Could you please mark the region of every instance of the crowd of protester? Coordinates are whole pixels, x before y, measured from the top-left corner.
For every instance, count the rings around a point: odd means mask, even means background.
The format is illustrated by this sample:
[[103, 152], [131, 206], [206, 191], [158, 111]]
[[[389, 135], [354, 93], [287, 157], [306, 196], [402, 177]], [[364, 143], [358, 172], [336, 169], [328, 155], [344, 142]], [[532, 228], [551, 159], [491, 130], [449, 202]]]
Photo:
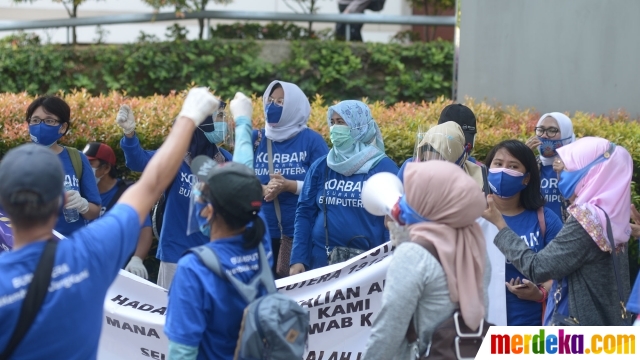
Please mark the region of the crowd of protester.
[[[408, 359], [416, 356], [405, 335], [409, 323], [417, 329], [418, 352], [423, 353], [438, 325], [457, 310], [472, 330], [488, 317], [488, 285], [492, 280], [504, 283], [505, 325], [631, 325], [633, 313], [640, 312], [638, 280], [631, 292], [628, 257], [628, 239], [640, 236], [640, 213], [631, 205], [632, 158], [626, 149], [607, 139], [592, 137], [576, 138], [570, 118], [558, 111], [542, 115], [529, 141], [507, 140], [495, 145], [482, 163], [471, 157], [477, 131], [475, 114], [465, 105], [453, 104], [443, 109], [438, 124], [417, 135], [414, 155], [399, 167], [386, 154], [382, 134], [366, 103], [349, 99], [329, 107], [326, 117], [332, 146], [328, 147], [321, 135], [308, 127], [310, 103], [298, 85], [274, 80], [263, 93], [264, 129], [251, 129], [252, 102], [240, 93], [228, 106], [201, 87], [190, 91], [168, 137], [159, 150], [143, 150], [136, 134], [135, 110], [123, 105], [113, 116], [124, 135], [120, 143], [129, 170], [143, 174], [135, 184], [119, 177], [114, 149], [100, 142], [88, 143], [82, 152], [57, 144], [72, 127], [70, 107], [57, 96], [38, 97], [25, 111], [31, 142], [10, 151], [0, 162], [0, 207], [12, 222], [13, 249], [0, 254], [0, 329], [0, 349], [12, 348], [14, 358], [38, 358], [54, 351], [67, 359], [96, 357], [104, 295], [120, 268], [144, 278], [149, 278], [143, 262], [152, 244], [152, 230], [157, 220], [159, 272], [157, 284], [170, 292], [165, 332], [170, 340], [169, 359], [233, 359], [246, 301], [227, 280], [211, 272], [189, 249], [205, 245], [219, 255], [221, 266], [245, 284], [259, 272], [259, 249], [263, 249], [275, 278], [290, 276], [346, 260], [391, 240], [396, 247], [387, 275], [381, 310], [374, 323], [364, 359]], [[29, 276], [51, 250], [53, 266], [75, 274], [76, 284], [48, 295], [30, 331], [16, 344], [14, 329], [23, 320], [21, 310]], [[361, 191], [368, 178], [382, 172], [397, 174], [406, 189], [398, 204], [406, 221], [400, 224], [387, 217], [371, 215], [362, 206]], [[72, 348], [55, 340], [55, 333], [78, 334], [84, 345]], [[488, 254], [494, 246], [504, 255], [505, 263], [491, 263]], [[236, 128], [234, 155], [222, 148]], [[50, 241], [54, 229], [70, 241]], [[484, 221], [496, 229], [489, 235], [478, 225]], [[421, 248], [420, 242], [432, 245], [438, 257]], [[151, 208], [164, 208], [151, 223]], [[208, 166], [193, 160], [204, 156], [213, 162]], [[505, 278], [495, 279], [491, 269], [500, 269]], [[48, 347], [37, 347], [46, 340]]]

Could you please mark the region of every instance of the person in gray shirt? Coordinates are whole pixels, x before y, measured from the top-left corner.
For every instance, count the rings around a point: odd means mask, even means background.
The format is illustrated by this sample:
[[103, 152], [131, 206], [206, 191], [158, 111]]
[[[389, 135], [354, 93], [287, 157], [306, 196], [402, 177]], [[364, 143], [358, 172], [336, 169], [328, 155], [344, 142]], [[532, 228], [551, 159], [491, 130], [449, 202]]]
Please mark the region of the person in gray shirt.
[[[404, 180], [406, 193], [399, 202], [401, 220], [408, 226], [410, 240], [432, 243], [438, 255], [440, 262], [420, 245], [411, 241], [404, 242], [395, 250], [387, 274], [381, 309], [373, 324], [363, 360], [402, 360], [417, 359], [416, 355], [424, 355], [436, 327], [459, 309], [465, 324], [475, 331], [479, 328], [485, 316], [483, 276], [486, 264], [486, 250], [484, 236], [480, 227], [476, 222], [486, 208], [485, 196], [473, 178], [468, 175], [456, 164], [439, 160], [424, 161], [407, 164]], [[411, 320], [418, 335], [418, 341], [410, 344], [405, 336]]]
[[[620, 304], [628, 299], [630, 289], [627, 244], [632, 231], [629, 224], [631, 199], [630, 184], [633, 171], [632, 158], [626, 149], [601, 138], [586, 137], [556, 150], [563, 167], [557, 187], [564, 198], [572, 202], [568, 209], [571, 215], [553, 241], [537, 253], [529, 249], [507, 225], [495, 205], [491, 195], [488, 199], [488, 207], [483, 216], [500, 230], [493, 242], [518, 269], [535, 283], [568, 277], [569, 313], [582, 326], [615, 326], [628, 325], [629, 321], [620, 315], [624, 310]], [[615, 274], [613, 255], [619, 259], [620, 295]], [[608, 222], [612, 230], [612, 240], [607, 234]]]

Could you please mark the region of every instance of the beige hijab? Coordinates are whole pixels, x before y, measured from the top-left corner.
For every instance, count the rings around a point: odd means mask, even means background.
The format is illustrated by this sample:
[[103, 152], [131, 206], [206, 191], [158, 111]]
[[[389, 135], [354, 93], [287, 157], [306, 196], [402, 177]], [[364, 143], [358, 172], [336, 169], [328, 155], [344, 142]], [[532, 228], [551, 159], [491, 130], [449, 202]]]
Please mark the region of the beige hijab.
[[435, 126], [426, 132], [418, 147], [421, 148], [426, 145], [429, 145], [440, 154], [440, 160], [444, 160], [453, 163], [462, 164], [462, 169], [475, 180], [476, 184], [482, 189], [484, 185], [481, 167], [467, 160], [467, 155], [464, 148], [465, 140], [464, 134], [460, 126], [452, 121]]
[[477, 329], [485, 315], [483, 281], [486, 248], [484, 236], [480, 227], [476, 222], [486, 208], [484, 193], [474, 185], [474, 180], [466, 174], [459, 166], [446, 161], [435, 160], [407, 164], [404, 180], [407, 204], [429, 221], [410, 225], [409, 230], [411, 239], [420, 238], [434, 245], [447, 278], [451, 301], [459, 303], [462, 316], [466, 324], [472, 329]]

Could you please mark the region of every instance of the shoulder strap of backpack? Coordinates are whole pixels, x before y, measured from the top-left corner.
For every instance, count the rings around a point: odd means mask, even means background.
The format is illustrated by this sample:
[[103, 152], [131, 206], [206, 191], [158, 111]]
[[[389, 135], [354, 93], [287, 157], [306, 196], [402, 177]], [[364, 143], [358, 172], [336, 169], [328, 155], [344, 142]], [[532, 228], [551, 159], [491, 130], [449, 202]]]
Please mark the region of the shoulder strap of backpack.
[[544, 213], [544, 207], [540, 207], [537, 211], [538, 220], [541, 231], [541, 235], [544, 240], [546, 233], [546, 225]]
[[35, 271], [23, 302], [17, 324], [7, 346], [0, 356], [1, 360], [9, 359], [29, 330], [41, 308], [49, 288], [58, 242], [50, 239], [46, 244]]
[[133, 184], [134, 183], [129, 181], [122, 179], [118, 181], [118, 189], [114, 195], [112, 199], [106, 208], [107, 211], [113, 207], [124, 192], [127, 188]]
[[64, 146], [67, 150], [70, 157], [73, 168], [77, 178], [78, 178], [78, 181], [81, 181], [83, 172], [83, 166], [82, 159], [80, 153], [80, 151], [74, 148], [70, 147]]
[[219, 276], [229, 281], [244, 299], [248, 304], [257, 298], [259, 284], [262, 283], [269, 293], [276, 293], [276, 289], [272, 273], [262, 243], [258, 248], [260, 263], [260, 270], [248, 284], [246, 284], [229, 274], [223, 269], [216, 253], [209, 247], [205, 245], [189, 249], [188, 252], [194, 253], [206, 267]]
[[486, 197], [491, 194], [489, 185], [488, 180], [488, 172], [487, 167], [481, 164], [478, 165], [481, 167], [483, 182], [483, 190], [485, 194], [485, 198]]

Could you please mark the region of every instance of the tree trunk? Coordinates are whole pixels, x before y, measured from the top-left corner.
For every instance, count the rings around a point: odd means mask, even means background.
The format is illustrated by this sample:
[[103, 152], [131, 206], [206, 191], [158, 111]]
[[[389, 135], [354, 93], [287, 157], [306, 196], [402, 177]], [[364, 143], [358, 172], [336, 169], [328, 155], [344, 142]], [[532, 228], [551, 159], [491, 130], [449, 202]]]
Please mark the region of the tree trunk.
[[[204, 31], [205, 21], [204, 19], [200, 18], [199, 20], [198, 18], [199, 30], [199, 39], [202, 40]], [[197, 9], [200, 11], [205, 11], [209, 0], [202, 0], [201, 6], [202, 5], [201, 9]]]
[[[75, 45], [77, 44], [77, 37], [76, 28], [74, 25], [72, 28], [72, 44]], [[72, 18], [76, 18], [77, 16], [77, 11], [78, 5], [74, 3], [73, 6]]]
[[204, 19], [200, 18], [199, 20], [198, 18], [199, 30], [199, 39], [201, 40], [203, 39], [204, 25]]

